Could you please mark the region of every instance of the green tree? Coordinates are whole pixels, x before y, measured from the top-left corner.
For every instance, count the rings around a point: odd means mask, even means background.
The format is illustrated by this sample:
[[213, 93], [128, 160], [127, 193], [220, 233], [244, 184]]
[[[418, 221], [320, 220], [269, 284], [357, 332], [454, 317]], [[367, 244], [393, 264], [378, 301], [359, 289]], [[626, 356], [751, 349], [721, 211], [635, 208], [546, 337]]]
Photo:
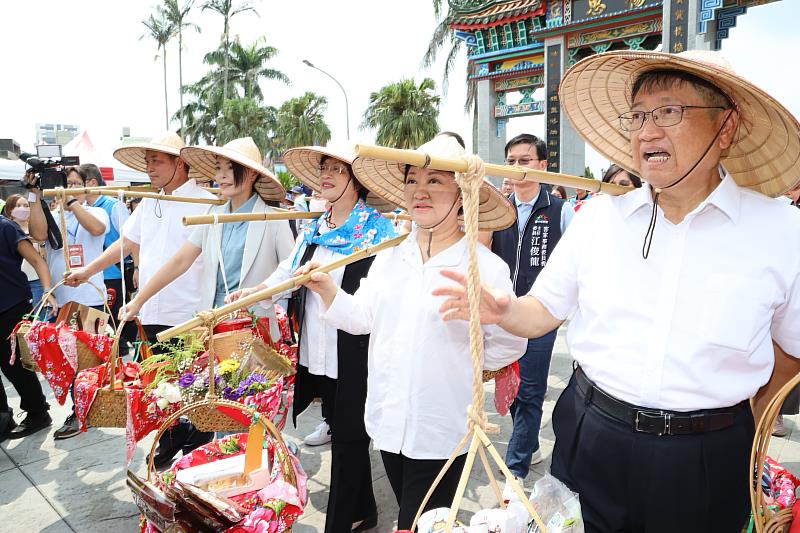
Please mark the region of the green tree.
[[175, 34], [175, 28], [171, 22], [167, 19], [163, 11], [158, 9], [156, 15], [151, 14], [148, 18], [142, 21], [148, 31], [140, 37], [140, 40], [148, 37], [153, 39], [157, 44], [157, 53], [154, 59], [158, 60], [158, 52], [161, 52], [161, 56], [163, 61], [164, 83], [165, 111], [165, 115], [166, 129], [169, 129], [168, 97], [167, 88], [166, 48], [167, 44]]
[[249, 1], [244, 1], [236, 5], [235, 0], [206, 0], [201, 7], [202, 10], [210, 10], [220, 14], [223, 18], [223, 30], [222, 43], [224, 51], [223, 100], [227, 100], [228, 88], [229, 50], [230, 46], [229, 29], [230, 19], [234, 16], [244, 12], [251, 11], [258, 16], [258, 13]]
[[292, 147], [312, 145], [324, 145], [331, 139], [331, 132], [324, 119], [324, 113], [327, 107], [327, 98], [307, 91], [303, 96], [290, 99], [283, 103], [278, 111], [274, 139], [276, 155]]
[[271, 145], [271, 135], [274, 130], [277, 110], [273, 107], [264, 106], [252, 98], [238, 98], [225, 101], [220, 119], [217, 125], [217, 144], [223, 144], [237, 138], [251, 136], [263, 154], [267, 152]]
[[[186, 20], [195, 0], [187, 0], [181, 5], [178, 4], [178, 0], [164, 0], [164, 4], [162, 11], [164, 16], [173, 26], [177, 32], [178, 42], [178, 59], [179, 81], [179, 105], [181, 110], [184, 106], [183, 100], [184, 88], [182, 73], [182, 36], [184, 28], [199, 32], [201, 31], [199, 26]], [[179, 114], [181, 123], [181, 135], [183, 136], [184, 127], [183, 114]]]
[[[263, 37], [248, 45], [242, 45], [237, 41], [231, 42], [227, 55], [223, 48], [206, 54], [203, 62], [218, 67], [211, 74], [215, 81], [225, 83], [225, 78], [231, 86], [241, 88], [243, 97], [263, 100], [263, 93], [259, 83], [261, 79], [276, 80], [288, 85], [290, 80], [283, 72], [267, 67], [266, 64], [276, 56], [279, 50], [266, 44]], [[224, 65], [228, 60], [228, 67]]]
[[196, 144], [203, 142], [210, 144], [216, 144], [217, 136], [217, 123], [222, 114], [223, 103], [221, 91], [216, 90], [213, 84], [205, 82], [205, 78], [198, 82], [184, 87], [184, 92], [193, 96], [193, 100], [187, 103], [175, 113], [172, 120], [183, 120], [184, 126], [180, 133], [182, 137], [187, 138], [189, 143]]
[[[436, 25], [422, 60], [422, 67], [427, 68], [434, 64], [442, 48], [446, 46], [449, 48], [446, 56], [442, 80], [443, 94], [447, 93], [450, 75], [464, 43], [455, 37], [454, 31], [450, 27], [450, 20], [449, 13], [445, 14], [442, 10], [442, 0], [432, 0]], [[465, 72], [465, 78], [467, 89], [467, 95], [465, 103], [465, 110], [474, 110], [476, 91], [475, 83], [469, 76], [469, 72]]]
[[300, 183], [297, 178], [287, 171], [277, 171], [276, 176], [285, 190], [288, 191], [294, 186]]
[[594, 174], [593, 173], [589, 166], [585, 166], [584, 176], [585, 178], [594, 180], [595, 178]]
[[437, 121], [439, 112], [440, 97], [435, 94], [435, 83], [431, 78], [426, 78], [417, 86], [413, 79], [407, 79], [385, 86], [377, 92], [371, 93], [368, 107], [364, 114], [364, 119], [361, 125], [361, 129], [377, 128], [376, 142], [381, 145], [404, 149], [415, 148], [432, 138], [439, 130]]

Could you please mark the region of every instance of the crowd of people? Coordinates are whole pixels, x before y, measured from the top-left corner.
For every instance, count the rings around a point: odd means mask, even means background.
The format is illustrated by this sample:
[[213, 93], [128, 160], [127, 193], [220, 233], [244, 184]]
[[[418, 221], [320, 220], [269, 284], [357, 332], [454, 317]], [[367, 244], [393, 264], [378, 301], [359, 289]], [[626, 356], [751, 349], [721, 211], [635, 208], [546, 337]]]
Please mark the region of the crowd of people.
[[[564, 74], [561, 103], [579, 133], [612, 163], [600, 181], [631, 188], [623, 196], [575, 190], [531, 180], [481, 184], [478, 257], [484, 370], [495, 371], [519, 362], [519, 388], [509, 410], [513, 421], [504, 463], [520, 483], [544, 457], [538, 440], [557, 329], [568, 320], [567, 342], [576, 368], [553, 413], [552, 474], [580, 495], [586, 531], [739, 531], [747, 518], [749, 453], [760, 402], [800, 369], [800, 252], [795, 244], [800, 236], [800, 162], [776, 131], [800, 131], [789, 111], [734, 74], [715, 54], [676, 55], [623, 52], [594, 55]], [[221, 147], [188, 146], [172, 132], [143, 143], [122, 147], [113, 154], [121, 163], [147, 174], [153, 187], [175, 197], [215, 198], [195, 180], [214, 183], [222, 206], [144, 198], [132, 212], [117, 199], [91, 192], [70, 195], [52, 218], [67, 240], [60, 249], [53, 246], [39, 190], [8, 197], [1, 218], [0, 369], [17, 391], [26, 417], [17, 424], [4, 393], [0, 398], [0, 439], [20, 439], [52, 425], [45, 396], [35, 374], [10, 361], [7, 338], [16, 323], [47, 295], [41, 318], [52, 320], [57, 309], [71, 301], [102, 310], [109, 294], [113, 320], [139, 321], [141, 342], [192, 318], [194, 313], [232, 302], [358, 250], [407, 233], [400, 245], [328, 273], [314, 273], [300, 289], [277, 295], [250, 310], [269, 319], [277, 340], [276, 305], [288, 306], [300, 349], [293, 407], [294, 421], [320, 397], [323, 421], [305, 440], [307, 445], [332, 444], [331, 475], [325, 530], [330, 533], [368, 530], [378, 523], [369, 445], [377, 449], [399, 507], [397, 530], [409, 530], [424, 496], [466, 430], [472, 383], [466, 290], [467, 256], [461, 192], [453, 172], [357, 156], [352, 146], [302, 147], [286, 151], [283, 162], [301, 184], [285, 192], [250, 138], [237, 139]], [[324, 214], [314, 219], [239, 222], [190, 228], [181, 223], [185, 215], [273, 212], [280, 206]], [[163, 435], [154, 461], [158, 467], [215, 438], [183, 421]], [[505, 144], [505, 164], [545, 172], [548, 146], [536, 135], [522, 133]], [[417, 150], [432, 157], [458, 159], [468, 155], [460, 135], [443, 131]], [[450, 506], [466, 457], [460, 453], [428, 501], [427, 508]], [[106, 185], [98, 168], [90, 163], [66, 170], [69, 190]], [[52, 436], [59, 440], [80, 434], [74, 414]], [[402, 208], [412, 222], [397, 225], [385, 213]], [[758, 112], [769, 106], [771, 125]]]

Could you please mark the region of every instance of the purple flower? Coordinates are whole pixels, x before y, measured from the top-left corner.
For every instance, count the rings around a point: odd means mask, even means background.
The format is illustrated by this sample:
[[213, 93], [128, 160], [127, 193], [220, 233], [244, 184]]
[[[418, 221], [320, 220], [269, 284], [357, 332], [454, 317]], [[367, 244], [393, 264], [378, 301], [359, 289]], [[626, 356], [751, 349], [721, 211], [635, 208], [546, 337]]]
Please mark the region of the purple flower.
[[223, 398], [227, 400], [234, 401], [238, 400], [241, 395], [238, 392], [238, 388], [235, 392], [229, 385], [223, 389], [222, 394]]
[[178, 383], [180, 387], [186, 388], [192, 385], [196, 381], [196, 376], [192, 372], [188, 372], [180, 376]]

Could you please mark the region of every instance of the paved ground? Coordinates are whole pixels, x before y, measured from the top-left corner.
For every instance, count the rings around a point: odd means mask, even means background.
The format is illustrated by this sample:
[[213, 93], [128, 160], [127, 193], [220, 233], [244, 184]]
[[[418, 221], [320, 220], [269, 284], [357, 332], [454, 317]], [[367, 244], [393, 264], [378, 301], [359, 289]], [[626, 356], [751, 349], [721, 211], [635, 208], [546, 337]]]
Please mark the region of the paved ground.
[[[91, 429], [88, 433], [65, 441], [53, 441], [52, 433], [66, 417], [68, 411], [55, 403], [50, 394], [54, 429], [17, 441], [5, 441], [0, 448], [0, 532], [44, 532], [48, 533], [113, 531], [117, 533], [136, 532], [138, 514], [125, 484], [124, 439], [122, 430]], [[286, 438], [300, 445], [302, 463], [309, 476], [310, 500], [305, 513], [293, 531], [299, 533], [323, 531], [329, 478], [330, 446], [308, 447], [301, 445], [302, 438], [320, 422], [319, 409], [313, 408], [299, 419], [299, 428], [286, 430]], [[546, 399], [541, 441], [545, 461], [534, 467], [526, 483], [528, 488], [548, 469], [553, 440], [550, 417], [554, 405], [571, 371], [571, 361], [567, 353], [562, 330], [556, 345]], [[373, 472], [380, 516], [379, 526], [373, 531], [382, 533], [392, 531], [397, 508], [378, 455], [373, 452]], [[792, 419], [788, 424], [792, 432], [788, 438], [772, 440], [771, 454], [795, 473], [800, 471], [800, 432]], [[494, 498], [482, 469], [476, 464], [463, 507], [470, 512], [494, 505]], [[501, 434], [491, 436], [502, 456], [510, 434], [510, 417], [501, 417], [494, 412], [491, 394], [492, 384], [487, 389], [487, 411], [492, 422], [501, 426]], [[132, 463], [141, 473], [146, 451], [150, 450], [151, 438], [141, 442]], [[16, 393], [6, 382], [6, 391], [13, 406], [19, 405]]]

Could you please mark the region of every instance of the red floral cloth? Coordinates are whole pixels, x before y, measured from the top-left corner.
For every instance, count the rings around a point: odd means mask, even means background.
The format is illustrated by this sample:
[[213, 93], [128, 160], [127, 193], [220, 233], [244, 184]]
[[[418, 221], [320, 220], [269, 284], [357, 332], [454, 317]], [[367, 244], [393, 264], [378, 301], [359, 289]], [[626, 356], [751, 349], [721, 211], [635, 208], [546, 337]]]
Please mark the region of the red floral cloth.
[[[282, 465], [282, 452], [271, 437], [267, 437], [265, 443], [271, 463], [271, 475], [269, 484], [261, 490], [235, 496], [230, 498], [243, 507], [252, 511], [240, 524], [226, 530], [225, 533], [281, 533], [288, 530], [301, 514], [307, 500], [307, 477], [296, 457], [289, 455], [297, 482], [298, 489], [287, 482]], [[162, 485], [173, 484], [177, 470], [209, 463], [217, 460], [243, 454], [246, 449], [247, 434], [235, 434], [212, 442], [195, 450], [183, 457], [157, 480]], [[150, 524], [143, 520], [141, 529], [142, 533], [157, 533]]]
[[52, 388], [57, 401], [63, 405], [69, 393], [69, 388], [75, 378], [77, 366], [77, 341], [82, 342], [103, 361], [108, 359], [113, 342], [108, 336], [73, 330], [62, 323], [55, 325], [45, 322], [36, 322], [24, 337], [29, 347], [33, 359]]
[[515, 362], [501, 370], [495, 377], [495, 397], [494, 401], [497, 412], [502, 416], [508, 415], [510, 407], [517, 395], [520, 383], [519, 370], [518, 362]]
[[180, 408], [180, 403], [171, 404], [164, 410], [158, 408], [150, 393], [139, 387], [125, 385], [127, 419], [126, 430], [126, 464], [130, 463], [135, 451], [136, 443], [141, 440], [150, 433], [159, 429], [170, 415]]

